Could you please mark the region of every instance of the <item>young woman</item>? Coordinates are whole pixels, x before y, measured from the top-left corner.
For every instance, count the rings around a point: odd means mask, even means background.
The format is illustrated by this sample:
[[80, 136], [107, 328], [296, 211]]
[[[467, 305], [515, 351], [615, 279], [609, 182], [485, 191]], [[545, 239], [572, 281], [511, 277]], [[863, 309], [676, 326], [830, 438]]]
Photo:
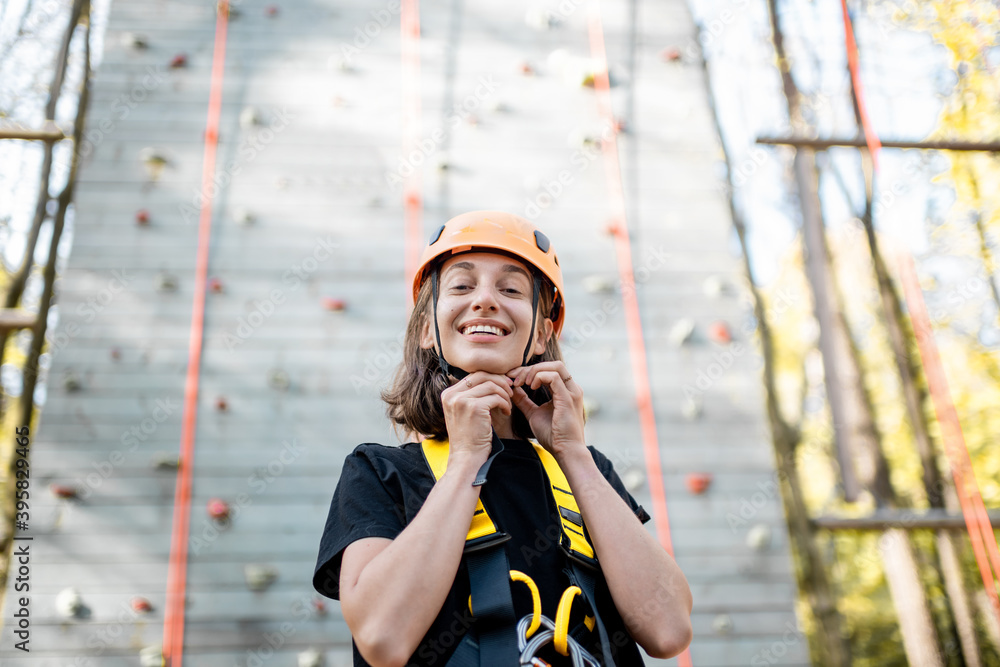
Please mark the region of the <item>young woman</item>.
[[521, 654], [545, 659], [535, 664], [643, 664], [637, 644], [653, 657], [678, 655], [691, 641], [691, 593], [680, 568], [641, 524], [650, 518], [628, 493], [607, 458], [584, 442], [583, 391], [562, 360], [557, 339], [565, 317], [561, 271], [550, 241], [527, 220], [499, 211], [477, 211], [454, 217], [433, 234], [413, 282], [414, 307], [407, 327], [403, 357], [392, 387], [383, 393], [389, 418], [406, 428], [413, 441], [397, 447], [362, 443], [347, 458], [329, 510], [313, 582], [319, 592], [339, 601], [354, 640], [354, 665], [516, 665]]

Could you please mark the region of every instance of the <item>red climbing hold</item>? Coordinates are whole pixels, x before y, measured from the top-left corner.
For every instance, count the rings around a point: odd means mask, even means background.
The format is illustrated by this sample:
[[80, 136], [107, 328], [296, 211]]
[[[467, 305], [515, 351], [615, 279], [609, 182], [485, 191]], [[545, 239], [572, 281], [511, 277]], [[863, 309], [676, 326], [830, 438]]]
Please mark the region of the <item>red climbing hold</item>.
[[346, 303], [343, 299], [339, 299], [331, 297], [323, 297], [322, 304], [325, 309], [331, 311], [343, 311], [346, 307]]
[[315, 597], [312, 601], [313, 607], [316, 614], [322, 616], [327, 614], [327, 608], [326, 604], [323, 600]]
[[141, 209], [136, 212], [135, 216], [135, 220], [138, 225], [143, 226], [148, 226], [150, 219], [150, 214], [148, 210], [144, 209]]
[[56, 484], [51, 484], [50, 487], [51, 492], [57, 497], [65, 499], [74, 499], [78, 498], [78, 492], [76, 488], [71, 486]]
[[121, 359], [121, 352], [119, 348], [113, 347], [110, 351], [110, 355], [112, 359], [116, 361]]
[[665, 49], [661, 52], [661, 56], [664, 61], [669, 62], [676, 62], [680, 60], [682, 56], [681, 50], [675, 47], [672, 47]]
[[208, 289], [214, 293], [223, 293], [223, 285], [221, 279], [217, 277], [213, 277], [208, 280]]
[[265, 8], [265, 15], [271, 18], [276, 17], [279, 13], [279, 8], [275, 5], [270, 5]]
[[153, 610], [152, 604], [147, 599], [140, 596], [136, 596], [131, 599], [131, 606], [134, 611], [141, 613], [147, 613]]
[[228, 402], [224, 396], [219, 396], [216, 400], [216, 409], [221, 412], [224, 412], [228, 410]]
[[187, 66], [187, 57], [184, 53], [180, 53], [175, 55], [170, 62], [170, 68], [181, 68]]
[[712, 475], [708, 473], [691, 473], [686, 476], [686, 485], [690, 493], [697, 495], [703, 494], [707, 489], [711, 483], [712, 479]]
[[533, 68], [530, 64], [526, 62], [522, 62], [519, 67], [520, 73], [527, 76], [533, 75], [535, 72]]
[[221, 499], [213, 498], [208, 501], [206, 509], [209, 516], [214, 520], [223, 521], [229, 518], [230, 514], [230, 507], [228, 503]]
[[731, 342], [732, 338], [728, 325], [724, 322], [721, 321], [713, 323], [710, 327], [708, 333], [711, 340], [718, 343], [725, 344]]
[[624, 120], [616, 118], [614, 121], [614, 129], [616, 134], [623, 133], [626, 129], [626, 124]]

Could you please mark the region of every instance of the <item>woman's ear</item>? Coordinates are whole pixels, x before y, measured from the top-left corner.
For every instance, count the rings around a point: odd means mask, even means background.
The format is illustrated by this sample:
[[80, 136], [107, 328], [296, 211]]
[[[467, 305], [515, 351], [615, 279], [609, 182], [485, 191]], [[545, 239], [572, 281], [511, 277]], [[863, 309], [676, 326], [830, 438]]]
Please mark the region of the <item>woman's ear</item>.
[[540, 355], [544, 353], [547, 348], [548, 339], [552, 336], [554, 330], [554, 326], [550, 318], [545, 318], [538, 323], [538, 328], [536, 332], [535, 343], [532, 352], [533, 355]]
[[430, 349], [434, 347], [434, 338], [430, 323], [426, 317], [425, 317], [420, 327], [419, 347], [423, 349]]

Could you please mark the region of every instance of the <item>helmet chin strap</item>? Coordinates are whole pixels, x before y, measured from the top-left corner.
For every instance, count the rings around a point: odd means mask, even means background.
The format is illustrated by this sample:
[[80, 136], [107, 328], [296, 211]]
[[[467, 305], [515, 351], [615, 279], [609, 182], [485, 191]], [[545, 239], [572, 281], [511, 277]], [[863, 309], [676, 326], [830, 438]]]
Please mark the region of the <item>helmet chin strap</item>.
[[[444, 358], [437, 316], [437, 306], [439, 294], [439, 266], [436, 266], [431, 274], [433, 301], [432, 306], [439, 368], [446, 381], [449, 375], [459, 380], [464, 379], [470, 372], [451, 364]], [[522, 365], [526, 365], [534, 339], [534, 335], [540, 291], [541, 277], [533, 271], [532, 320], [528, 342], [523, 354]], [[472, 486], [479, 486], [485, 484], [487, 480], [486, 476], [494, 459], [503, 451], [504, 447], [495, 430], [491, 425], [492, 435], [492, 449], [489, 457], [479, 470]]]

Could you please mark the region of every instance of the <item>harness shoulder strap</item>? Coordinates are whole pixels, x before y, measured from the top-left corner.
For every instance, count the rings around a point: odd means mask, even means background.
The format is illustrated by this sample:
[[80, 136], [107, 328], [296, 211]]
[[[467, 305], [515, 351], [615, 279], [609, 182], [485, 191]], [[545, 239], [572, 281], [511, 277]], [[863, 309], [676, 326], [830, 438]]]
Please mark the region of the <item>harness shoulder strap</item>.
[[[442, 477], [447, 467], [449, 451], [449, 442], [445, 440], [424, 439], [421, 443], [423, 454], [436, 482]], [[480, 498], [475, 509], [466, 540], [466, 551], [468, 551], [471, 541], [474, 545], [481, 543], [472, 541], [495, 535], [500, 533], [493, 521], [489, 516]]]
[[536, 441], [531, 442], [545, 470], [550, 486], [551, 493], [559, 512], [564, 540], [564, 545], [573, 556], [583, 559], [586, 564], [596, 568], [597, 562], [595, 552], [586, 535], [583, 517], [565, 476], [553, 455]]

